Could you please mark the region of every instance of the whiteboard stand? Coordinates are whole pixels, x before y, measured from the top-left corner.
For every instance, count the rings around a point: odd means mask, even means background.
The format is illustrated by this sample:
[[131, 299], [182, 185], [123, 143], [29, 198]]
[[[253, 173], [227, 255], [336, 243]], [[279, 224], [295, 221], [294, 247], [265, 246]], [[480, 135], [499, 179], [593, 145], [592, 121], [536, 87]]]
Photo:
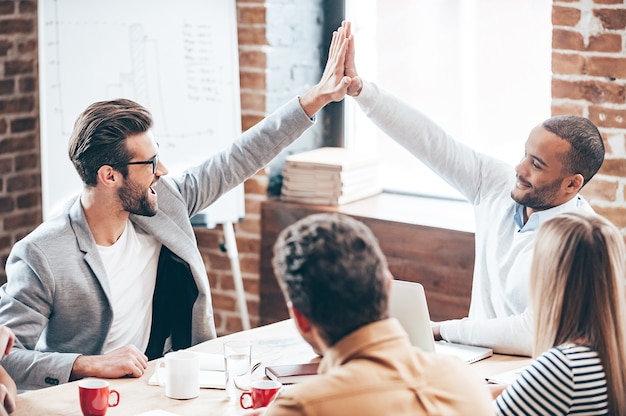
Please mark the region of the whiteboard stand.
[[250, 322], [245, 295], [239, 261], [237, 246], [232, 222], [227, 221], [222, 223], [225, 242], [225, 248], [231, 264], [234, 285], [236, 290], [237, 302], [241, 317], [243, 330], [247, 330], [250, 329]]

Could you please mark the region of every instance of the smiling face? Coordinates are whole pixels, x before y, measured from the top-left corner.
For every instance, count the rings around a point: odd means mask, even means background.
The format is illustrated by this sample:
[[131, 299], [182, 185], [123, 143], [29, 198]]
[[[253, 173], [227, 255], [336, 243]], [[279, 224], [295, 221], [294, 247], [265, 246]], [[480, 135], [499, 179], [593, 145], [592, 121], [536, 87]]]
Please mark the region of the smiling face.
[[518, 203], [534, 211], [544, 210], [567, 202], [572, 196], [571, 180], [574, 175], [564, 172], [563, 159], [570, 150], [571, 146], [567, 141], [548, 131], [541, 126], [537, 126], [531, 132], [525, 146], [525, 155], [515, 169], [516, 173], [516, 182], [510, 196]]
[[[124, 181], [124, 185], [119, 188], [118, 193], [123, 209], [129, 213], [146, 216], [154, 216], [157, 212], [158, 207], [157, 200], [157, 194], [153, 187], [158, 181], [161, 176], [167, 174], [167, 170], [159, 161], [154, 173], [152, 164], [132, 164], [128, 165], [128, 174]], [[150, 130], [127, 138], [127, 146], [131, 154], [135, 155], [129, 162], [146, 161], [151, 160], [158, 152], [158, 147]]]

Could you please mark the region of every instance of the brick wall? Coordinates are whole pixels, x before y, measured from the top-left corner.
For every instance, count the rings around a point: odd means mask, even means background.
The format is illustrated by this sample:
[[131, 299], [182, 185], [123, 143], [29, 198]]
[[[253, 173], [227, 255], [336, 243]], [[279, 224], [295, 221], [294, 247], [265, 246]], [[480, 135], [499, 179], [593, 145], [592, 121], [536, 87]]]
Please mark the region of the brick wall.
[[552, 81], [552, 114], [577, 114], [588, 117], [598, 126], [604, 138], [607, 151], [605, 162], [596, 177], [580, 192], [590, 200], [595, 210], [609, 219], [621, 229], [626, 237], [626, 8], [623, 0], [582, 0], [578, 1], [554, 1], [552, 17], [553, 28]]
[[[553, 8], [553, 114], [572, 113], [588, 116], [600, 126], [607, 143], [607, 159], [596, 179], [585, 188], [584, 193], [598, 211], [609, 218], [626, 232], [626, 51], [626, 8], [622, 0], [555, 1]], [[4, 262], [13, 243], [36, 227], [41, 222], [41, 200], [37, 78], [37, 1], [0, 0], [0, 263], [0, 281], [5, 281]], [[242, 117], [242, 129], [248, 129], [289, 96], [303, 91], [315, 79], [314, 72], [302, 65], [314, 65], [321, 48], [305, 47], [311, 42], [300, 30], [306, 26], [309, 34], [318, 30], [313, 22], [319, 22], [319, 2], [300, 0], [295, 1], [279, 0], [237, 0]], [[252, 325], [258, 322], [260, 222], [260, 204], [265, 198], [269, 176], [263, 171], [246, 182], [246, 219], [235, 226], [241, 266]], [[228, 257], [219, 249], [223, 238], [220, 228], [214, 230], [197, 229], [198, 243], [208, 268], [219, 334], [224, 334], [241, 329]], [[273, 86], [282, 80], [301, 80], [285, 94]], [[314, 56], [294, 56], [287, 47], [293, 43], [292, 51], [311, 50]], [[274, 19], [278, 19], [277, 33], [271, 33], [268, 41], [267, 22], [274, 28]], [[283, 59], [289, 66], [283, 73], [276, 63]]]
[[10, 249], [14, 243], [28, 233], [40, 223], [42, 218], [41, 203], [40, 156], [39, 148], [37, 46], [37, 1], [0, 1], [0, 266], [0, 283], [6, 281], [4, 266]]

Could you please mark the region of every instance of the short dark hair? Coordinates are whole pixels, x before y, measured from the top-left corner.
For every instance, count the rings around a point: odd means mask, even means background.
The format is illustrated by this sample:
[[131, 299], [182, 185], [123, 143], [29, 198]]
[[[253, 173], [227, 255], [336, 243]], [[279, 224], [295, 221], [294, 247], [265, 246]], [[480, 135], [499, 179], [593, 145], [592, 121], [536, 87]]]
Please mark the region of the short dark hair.
[[119, 99], [92, 103], [77, 119], [69, 141], [68, 154], [74, 166], [85, 185], [90, 186], [95, 186], [97, 182], [97, 170], [104, 165], [116, 165], [125, 178], [128, 173], [127, 167], [123, 163], [130, 161], [134, 155], [130, 154], [126, 145], [126, 139], [130, 136], [145, 132], [152, 127], [152, 116], [148, 110], [136, 102], [126, 99]]
[[344, 215], [323, 213], [311, 215], [289, 226], [281, 232], [274, 247], [273, 268], [286, 299], [301, 313], [321, 330], [327, 341], [331, 345], [355, 330], [365, 325], [388, 317], [389, 278], [387, 262], [372, 231], [363, 223]]
[[568, 174], [580, 174], [584, 177], [583, 187], [595, 175], [600, 168], [604, 160], [605, 150], [603, 140], [599, 131], [595, 125], [588, 119], [584, 117], [573, 115], [562, 115], [548, 118], [542, 126], [549, 131], [570, 143], [571, 149], [563, 159], [564, 169]]

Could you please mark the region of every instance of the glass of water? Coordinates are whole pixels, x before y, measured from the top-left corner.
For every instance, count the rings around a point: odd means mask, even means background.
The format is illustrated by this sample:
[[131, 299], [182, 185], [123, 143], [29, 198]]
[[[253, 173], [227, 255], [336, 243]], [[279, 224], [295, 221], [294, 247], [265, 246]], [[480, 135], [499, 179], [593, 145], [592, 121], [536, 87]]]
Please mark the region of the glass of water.
[[229, 400], [238, 400], [242, 391], [248, 390], [250, 385], [251, 351], [251, 343], [247, 341], [228, 341], [223, 344], [224, 350], [226, 389], [227, 396]]

